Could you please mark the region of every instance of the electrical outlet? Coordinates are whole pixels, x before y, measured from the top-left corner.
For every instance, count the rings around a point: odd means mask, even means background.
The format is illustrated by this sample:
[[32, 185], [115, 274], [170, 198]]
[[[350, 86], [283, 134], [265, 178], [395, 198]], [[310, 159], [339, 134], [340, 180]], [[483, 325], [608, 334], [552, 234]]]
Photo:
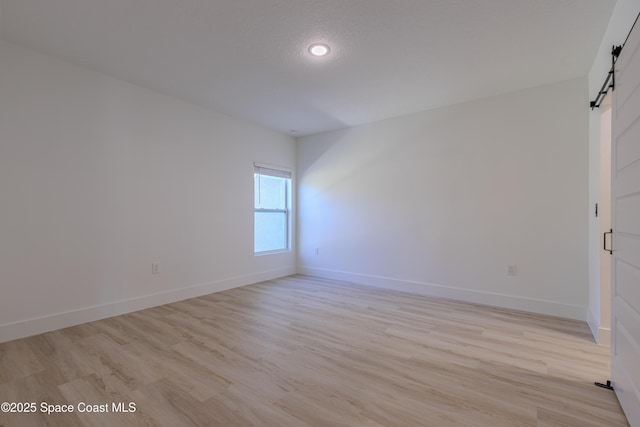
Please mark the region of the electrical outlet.
[[159, 263], [152, 263], [152, 268], [151, 270], [152, 274], [159, 274], [160, 272], [160, 268]]
[[320, 248], [315, 248], [315, 252], [314, 250], [315, 255], [320, 255]]
[[508, 265], [507, 270], [507, 275], [512, 276], [516, 276], [517, 274], [517, 265]]

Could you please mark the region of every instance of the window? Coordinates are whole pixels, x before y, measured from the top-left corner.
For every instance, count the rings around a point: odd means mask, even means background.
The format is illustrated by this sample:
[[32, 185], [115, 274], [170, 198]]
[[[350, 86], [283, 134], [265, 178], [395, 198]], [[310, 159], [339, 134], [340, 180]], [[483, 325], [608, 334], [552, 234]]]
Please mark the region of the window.
[[284, 251], [289, 249], [290, 215], [291, 172], [257, 164], [254, 167], [254, 253], [264, 253], [276, 251]]

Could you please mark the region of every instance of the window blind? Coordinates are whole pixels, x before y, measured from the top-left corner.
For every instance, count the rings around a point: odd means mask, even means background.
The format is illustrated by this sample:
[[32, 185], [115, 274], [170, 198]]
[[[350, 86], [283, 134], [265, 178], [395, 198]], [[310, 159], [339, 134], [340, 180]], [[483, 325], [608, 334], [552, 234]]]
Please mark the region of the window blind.
[[277, 177], [284, 178], [289, 178], [289, 180], [292, 176], [292, 172], [284, 169], [278, 169], [272, 166], [261, 165], [254, 163], [254, 173], [262, 175]]

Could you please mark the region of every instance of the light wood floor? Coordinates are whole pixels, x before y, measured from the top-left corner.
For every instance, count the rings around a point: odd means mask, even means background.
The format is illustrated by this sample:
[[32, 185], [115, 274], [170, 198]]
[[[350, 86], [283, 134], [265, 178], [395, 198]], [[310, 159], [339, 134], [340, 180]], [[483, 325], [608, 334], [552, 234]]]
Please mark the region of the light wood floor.
[[613, 393], [593, 386], [593, 381], [608, 380], [608, 349], [595, 345], [585, 323], [375, 289], [370, 287], [301, 276], [293, 276], [1, 344], [0, 349], [0, 401], [70, 404], [89, 403], [135, 402], [136, 413], [0, 414], [0, 426], [12, 426], [294, 426], [438, 426], [566, 426], [595, 427], [628, 425]]

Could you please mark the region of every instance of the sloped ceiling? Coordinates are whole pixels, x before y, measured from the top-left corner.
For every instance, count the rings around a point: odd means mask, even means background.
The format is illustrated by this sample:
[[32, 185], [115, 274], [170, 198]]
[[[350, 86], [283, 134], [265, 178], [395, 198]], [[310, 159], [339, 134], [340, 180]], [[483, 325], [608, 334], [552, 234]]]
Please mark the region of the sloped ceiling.
[[[304, 135], [349, 126], [586, 75], [589, 70], [615, 3], [607, 0], [179, 0], [0, 0], [0, 34], [3, 40], [65, 59], [115, 77], [284, 132]], [[308, 52], [309, 44], [320, 41], [331, 45], [330, 55], [314, 59]]]

